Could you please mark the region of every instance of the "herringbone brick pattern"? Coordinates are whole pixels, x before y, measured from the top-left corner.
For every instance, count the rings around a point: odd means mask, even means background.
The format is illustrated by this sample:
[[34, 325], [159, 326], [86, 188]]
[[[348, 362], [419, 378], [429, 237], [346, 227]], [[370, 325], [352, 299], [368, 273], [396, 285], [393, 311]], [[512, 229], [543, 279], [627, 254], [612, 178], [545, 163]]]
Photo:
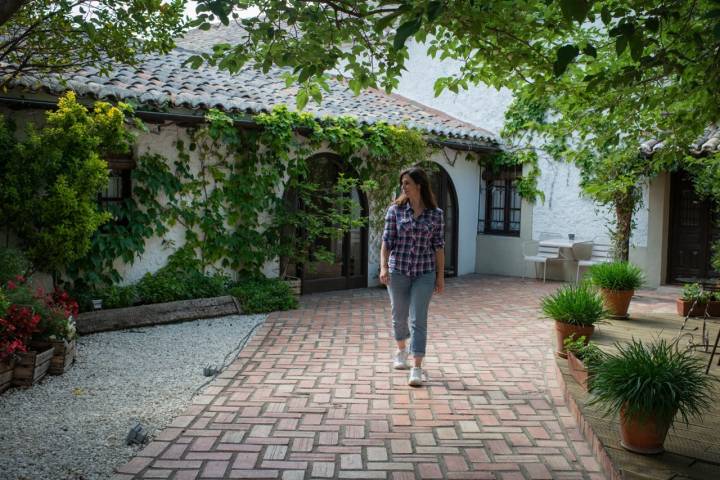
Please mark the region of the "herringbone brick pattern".
[[446, 294], [434, 297], [430, 308], [427, 365], [430, 380], [420, 389], [406, 386], [407, 372], [391, 370], [392, 339], [387, 291], [377, 288], [303, 297], [302, 309], [272, 314], [236, 361], [179, 417], [134, 459], [117, 470], [116, 480], [137, 478], [204, 479], [218, 478], [349, 479], [605, 479], [567, 408], [556, 380], [549, 320], [538, 319], [538, 299], [558, 285], [495, 277], [468, 276], [448, 281]]

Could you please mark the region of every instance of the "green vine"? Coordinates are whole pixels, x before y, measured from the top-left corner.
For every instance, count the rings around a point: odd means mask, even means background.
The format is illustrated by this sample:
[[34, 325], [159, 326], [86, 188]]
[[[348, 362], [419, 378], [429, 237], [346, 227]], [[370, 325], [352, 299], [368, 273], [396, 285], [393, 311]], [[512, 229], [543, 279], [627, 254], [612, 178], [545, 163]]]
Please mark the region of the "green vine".
[[[261, 129], [237, 128], [232, 116], [217, 110], [209, 111], [205, 126], [189, 131], [189, 141], [176, 141], [177, 157], [171, 162], [156, 153], [140, 156], [133, 172], [133, 198], [111, 208], [114, 222], [104, 225], [94, 236], [90, 253], [68, 270], [71, 276], [87, 284], [116, 283], [121, 279], [115, 267], [116, 258], [130, 264], [144, 252], [146, 239], [161, 236], [177, 223], [185, 229], [184, 247], [194, 251], [205, 271], [220, 267], [257, 274], [268, 260], [284, 258], [300, 263], [311, 259], [322, 260], [328, 253], [313, 247], [317, 239], [335, 237], [365, 222], [347, 195], [352, 188], [358, 188], [367, 195], [371, 207], [370, 228], [377, 229], [382, 225], [385, 207], [397, 185], [397, 174], [403, 167], [428, 161], [430, 151], [420, 132], [382, 123], [363, 125], [349, 117], [316, 119], [311, 114], [293, 112], [282, 106], [254, 118]], [[311, 163], [319, 151], [329, 151], [338, 155], [348, 167], [331, 192], [322, 191], [316, 179], [310, 177]], [[293, 192], [295, 205], [289, 205], [285, 192]], [[297, 204], [305, 206], [298, 211]]]

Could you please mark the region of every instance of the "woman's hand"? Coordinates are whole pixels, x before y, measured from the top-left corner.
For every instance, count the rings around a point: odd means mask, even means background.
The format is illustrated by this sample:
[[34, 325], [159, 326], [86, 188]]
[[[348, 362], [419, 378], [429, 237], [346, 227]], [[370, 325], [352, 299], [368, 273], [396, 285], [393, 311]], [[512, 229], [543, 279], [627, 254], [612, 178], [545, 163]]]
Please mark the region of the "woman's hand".
[[389, 275], [388, 268], [386, 267], [381, 267], [380, 273], [379, 280], [382, 284], [387, 285], [389, 284]]
[[438, 294], [442, 294], [444, 292], [444, 288], [445, 282], [444, 275], [440, 275], [436, 276], [435, 286], [434, 288], [434, 292]]

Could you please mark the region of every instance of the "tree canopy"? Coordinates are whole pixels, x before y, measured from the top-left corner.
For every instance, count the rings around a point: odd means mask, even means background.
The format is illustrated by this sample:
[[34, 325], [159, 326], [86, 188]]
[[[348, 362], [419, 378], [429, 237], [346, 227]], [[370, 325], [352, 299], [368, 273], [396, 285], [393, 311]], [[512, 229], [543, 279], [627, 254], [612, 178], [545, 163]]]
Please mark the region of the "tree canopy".
[[58, 73], [87, 66], [96, 67], [105, 73], [114, 63], [134, 64], [140, 54], [151, 52], [166, 52], [174, 48], [173, 40], [189, 25], [184, 15], [185, 0], [62, 0], [58, 1], [42, 0], [12, 0], [0, 3], [0, 64], [4, 67], [0, 75], [0, 87], [4, 87], [14, 78], [20, 75]]

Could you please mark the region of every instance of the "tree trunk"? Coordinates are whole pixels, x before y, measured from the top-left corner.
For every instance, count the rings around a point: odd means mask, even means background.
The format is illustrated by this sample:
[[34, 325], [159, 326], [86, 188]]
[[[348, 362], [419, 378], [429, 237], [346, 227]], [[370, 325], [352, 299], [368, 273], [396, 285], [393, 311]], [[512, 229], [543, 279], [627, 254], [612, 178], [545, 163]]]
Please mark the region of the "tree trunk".
[[615, 202], [616, 218], [616, 223], [613, 240], [614, 246], [614, 256], [616, 260], [624, 261], [628, 261], [629, 257], [629, 251], [630, 237], [632, 230], [632, 216], [636, 206], [637, 201], [636, 194], [636, 189], [634, 186], [631, 191], [619, 197]]

